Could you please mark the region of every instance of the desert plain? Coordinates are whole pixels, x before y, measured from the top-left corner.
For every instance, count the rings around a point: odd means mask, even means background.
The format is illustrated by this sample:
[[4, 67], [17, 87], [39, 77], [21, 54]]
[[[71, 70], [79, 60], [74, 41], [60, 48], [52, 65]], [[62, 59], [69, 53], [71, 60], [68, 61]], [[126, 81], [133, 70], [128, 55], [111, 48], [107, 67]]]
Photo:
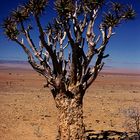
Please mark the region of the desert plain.
[[[59, 122], [57, 115], [57, 109], [54, 102], [53, 98], [49, 90], [43, 86], [45, 83], [45, 79], [40, 75], [31, 69], [26, 68], [23, 63], [23, 67], [14, 67], [0, 66], [0, 140], [55, 140], [57, 133], [57, 122]], [[120, 132], [124, 132], [128, 131], [125, 124], [127, 118], [124, 112], [130, 108], [140, 108], [140, 74], [121, 73], [107, 72], [102, 72], [95, 81], [90, 87], [87, 91], [83, 101], [84, 117], [84, 121], [86, 126], [86, 130], [90, 132], [98, 133], [110, 130]]]

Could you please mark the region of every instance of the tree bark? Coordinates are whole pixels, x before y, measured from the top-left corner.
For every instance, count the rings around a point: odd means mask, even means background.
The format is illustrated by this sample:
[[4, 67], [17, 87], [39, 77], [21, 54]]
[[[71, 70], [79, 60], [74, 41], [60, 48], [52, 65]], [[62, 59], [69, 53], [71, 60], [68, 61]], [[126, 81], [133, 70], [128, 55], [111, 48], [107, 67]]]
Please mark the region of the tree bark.
[[56, 106], [57, 107], [59, 112], [58, 123], [58, 131], [59, 137], [58, 135], [58, 140], [86, 140], [85, 131], [85, 127], [83, 121], [83, 107], [82, 102], [83, 98], [80, 93], [75, 95], [71, 92], [66, 92], [68, 93], [61, 93], [57, 94], [55, 98]]

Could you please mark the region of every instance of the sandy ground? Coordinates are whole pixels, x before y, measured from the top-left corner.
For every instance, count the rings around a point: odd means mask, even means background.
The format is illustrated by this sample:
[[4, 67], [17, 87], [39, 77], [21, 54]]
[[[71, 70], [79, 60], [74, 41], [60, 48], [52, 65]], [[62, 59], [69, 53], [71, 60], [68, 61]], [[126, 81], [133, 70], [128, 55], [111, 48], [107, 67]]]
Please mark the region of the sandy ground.
[[[57, 115], [57, 110], [54, 103], [53, 98], [50, 93], [48, 89], [43, 88], [44, 79], [38, 74], [30, 70], [4, 69], [0, 69], [0, 140], [55, 140], [57, 133]], [[111, 74], [107, 73], [105, 74], [101, 74], [90, 88], [88, 89], [84, 99], [84, 119], [86, 126], [86, 130], [94, 130], [97, 132], [103, 130], [107, 130], [126, 131], [126, 128], [124, 126], [125, 117], [123, 112], [130, 107], [140, 107], [140, 75], [132, 75], [128, 74], [124, 75], [118, 74]]]

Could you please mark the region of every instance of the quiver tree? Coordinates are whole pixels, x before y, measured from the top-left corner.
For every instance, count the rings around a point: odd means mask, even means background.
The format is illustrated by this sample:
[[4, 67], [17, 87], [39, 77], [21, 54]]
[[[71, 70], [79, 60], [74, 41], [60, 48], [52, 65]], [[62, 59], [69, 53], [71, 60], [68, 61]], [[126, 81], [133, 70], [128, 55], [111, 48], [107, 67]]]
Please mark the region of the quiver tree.
[[[45, 77], [46, 81], [46, 86], [49, 87], [54, 98], [57, 107], [59, 111], [59, 139], [64, 140], [86, 140], [85, 129], [83, 121], [83, 111], [82, 107], [83, 105], [82, 101], [86, 90], [96, 78], [103, 67], [104, 63], [103, 64], [102, 60], [110, 55], [105, 54], [105, 50], [110, 39], [114, 33], [114, 28], [119, 24], [126, 20], [133, 19], [135, 15], [135, 13], [131, 6], [126, 5], [126, 6], [116, 2], [112, 2], [105, 4], [105, 0], [56, 0], [54, 3], [55, 11], [57, 16], [52, 20], [54, 21], [47, 22], [45, 26], [44, 25], [45, 18], [44, 20], [42, 20], [43, 12], [47, 13], [46, 8], [48, 4], [48, 0], [30, 0], [25, 5], [20, 6], [14, 11], [11, 14], [8, 18], [4, 20], [3, 27], [5, 33], [10, 40], [14, 41], [22, 47], [28, 58], [28, 61], [34, 69]], [[34, 32], [39, 36], [37, 38], [31, 36]], [[90, 62], [95, 58], [94, 64]], [[95, 28], [99, 30], [95, 34]], [[48, 10], [48, 14], [50, 14]], [[49, 20], [50, 16], [48, 16]]]

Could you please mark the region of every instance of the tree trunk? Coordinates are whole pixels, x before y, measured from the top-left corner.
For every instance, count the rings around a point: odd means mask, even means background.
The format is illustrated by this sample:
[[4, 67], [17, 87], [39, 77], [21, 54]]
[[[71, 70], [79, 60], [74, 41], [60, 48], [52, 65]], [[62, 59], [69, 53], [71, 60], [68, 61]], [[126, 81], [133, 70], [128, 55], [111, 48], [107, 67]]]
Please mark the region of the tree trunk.
[[81, 94], [77, 94], [75, 95], [71, 92], [67, 93], [61, 93], [57, 94], [55, 98], [56, 106], [57, 107], [59, 111], [59, 115], [58, 122], [59, 122], [58, 127], [59, 130], [58, 131], [59, 134], [58, 139], [61, 140], [86, 140], [85, 133], [85, 127], [83, 121], [83, 110], [82, 101], [83, 97], [81, 97]]

